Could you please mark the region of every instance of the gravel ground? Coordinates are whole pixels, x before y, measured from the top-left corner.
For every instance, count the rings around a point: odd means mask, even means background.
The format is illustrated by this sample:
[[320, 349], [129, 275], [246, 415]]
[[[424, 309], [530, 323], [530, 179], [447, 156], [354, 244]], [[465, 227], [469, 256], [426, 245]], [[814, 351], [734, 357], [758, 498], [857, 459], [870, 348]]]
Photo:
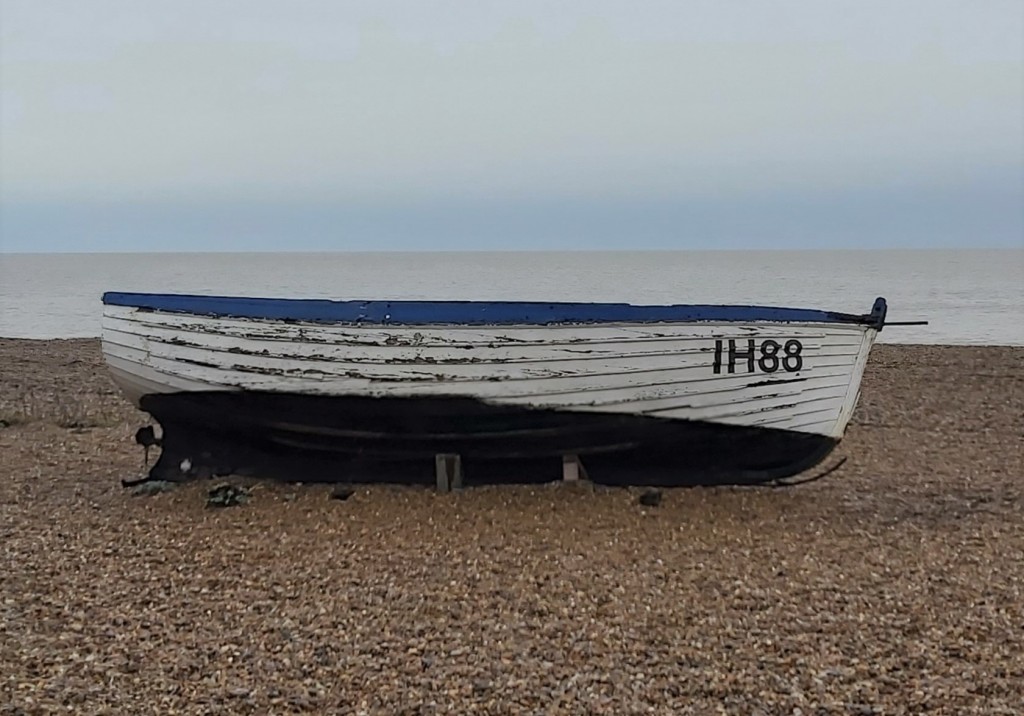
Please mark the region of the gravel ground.
[[0, 714], [82, 713], [571, 714], [1024, 714], [1024, 349], [880, 345], [873, 356], [854, 423], [836, 456], [849, 460], [825, 480], [793, 488], [668, 489], [658, 508], [638, 505], [640, 491], [569, 486], [476, 488], [444, 496], [419, 488], [361, 487], [346, 501], [330, 499], [331, 487], [254, 484], [249, 503], [219, 510], [205, 507], [207, 482], [145, 497], [120, 488], [119, 479], [142, 475], [142, 454], [130, 436], [146, 419], [123, 401], [104, 372], [96, 341], [3, 341], [0, 348]]

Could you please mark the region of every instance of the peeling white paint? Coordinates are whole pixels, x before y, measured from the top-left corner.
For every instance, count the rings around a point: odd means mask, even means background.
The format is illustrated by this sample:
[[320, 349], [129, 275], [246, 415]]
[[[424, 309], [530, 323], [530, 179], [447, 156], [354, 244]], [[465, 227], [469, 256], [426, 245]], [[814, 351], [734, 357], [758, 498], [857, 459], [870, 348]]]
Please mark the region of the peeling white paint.
[[[498, 404], [653, 416], [788, 429], [841, 437], [853, 412], [868, 354], [878, 332], [871, 327], [849, 324], [737, 323], [621, 324], [537, 326], [448, 326], [408, 327], [284, 323], [250, 319], [227, 319], [106, 306], [103, 321], [103, 350], [116, 381], [135, 402], [145, 393], [196, 390], [264, 390], [326, 395], [403, 396], [467, 396]], [[713, 371], [715, 341], [731, 339], [746, 347], [749, 341], [800, 341], [802, 364], [797, 372], [755, 370], [748, 373], [746, 360], [737, 364], [735, 373]]]

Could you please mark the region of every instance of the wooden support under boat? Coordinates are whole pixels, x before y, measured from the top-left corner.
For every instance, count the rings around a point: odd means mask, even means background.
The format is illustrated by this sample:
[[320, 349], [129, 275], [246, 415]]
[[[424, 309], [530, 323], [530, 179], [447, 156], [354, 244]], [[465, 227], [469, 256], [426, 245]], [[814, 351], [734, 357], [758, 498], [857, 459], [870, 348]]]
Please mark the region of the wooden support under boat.
[[461, 489], [463, 485], [463, 479], [461, 455], [453, 453], [444, 453], [435, 455], [436, 488], [439, 493], [448, 493], [453, 489]]
[[563, 481], [570, 482], [577, 481], [580, 479], [587, 479], [587, 473], [578, 455], [572, 454], [567, 454], [562, 457], [562, 476]]

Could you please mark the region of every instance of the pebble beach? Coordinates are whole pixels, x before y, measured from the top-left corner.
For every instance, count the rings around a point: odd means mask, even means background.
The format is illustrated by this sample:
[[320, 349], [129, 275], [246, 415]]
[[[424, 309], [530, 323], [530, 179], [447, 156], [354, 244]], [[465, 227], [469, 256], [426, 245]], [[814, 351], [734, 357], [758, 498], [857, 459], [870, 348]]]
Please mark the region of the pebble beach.
[[819, 469], [847, 459], [825, 479], [793, 487], [665, 489], [657, 507], [639, 503], [643, 489], [604, 489], [585, 483], [471, 488], [446, 495], [414, 487], [358, 486], [347, 500], [332, 499], [333, 486], [231, 481], [249, 490], [249, 502], [228, 508], [207, 507], [208, 481], [145, 495], [121, 487], [120, 481], [144, 475], [142, 450], [131, 437], [148, 419], [125, 401], [106, 374], [97, 340], [0, 340], [0, 715], [29, 714], [789, 714], [1024, 714], [1024, 347], [878, 345], [873, 351], [856, 413], [842, 445]]

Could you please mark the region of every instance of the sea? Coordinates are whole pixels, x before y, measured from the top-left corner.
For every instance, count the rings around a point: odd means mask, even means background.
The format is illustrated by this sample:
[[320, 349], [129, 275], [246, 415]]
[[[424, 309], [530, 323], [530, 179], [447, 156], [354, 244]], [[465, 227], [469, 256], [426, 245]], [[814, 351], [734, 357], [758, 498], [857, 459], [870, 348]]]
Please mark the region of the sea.
[[244, 253], [0, 254], [0, 336], [41, 339], [100, 336], [103, 293], [107, 291], [190, 293], [194, 294], [352, 300], [500, 300], [771, 305], [867, 313], [877, 295], [888, 299], [890, 321], [928, 321], [926, 326], [889, 326], [882, 331], [880, 342], [967, 345], [1024, 345], [1024, 248], [997, 250], [489, 252]]

